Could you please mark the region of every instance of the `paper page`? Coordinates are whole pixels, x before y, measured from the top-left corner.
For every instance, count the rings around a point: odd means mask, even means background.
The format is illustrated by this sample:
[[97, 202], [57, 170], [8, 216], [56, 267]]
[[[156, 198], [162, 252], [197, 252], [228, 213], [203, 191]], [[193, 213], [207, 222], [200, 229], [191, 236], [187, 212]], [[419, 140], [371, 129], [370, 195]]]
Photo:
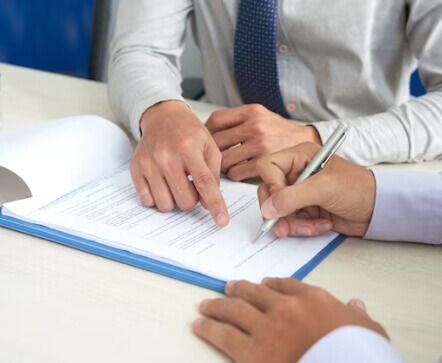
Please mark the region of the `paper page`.
[[31, 197], [32, 195], [27, 185], [19, 176], [8, 169], [4, 168], [0, 166], [0, 206], [8, 202], [14, 201]]
[[[252, 246], [251, 242], [261, 225], [262, 220], [256, 195], [256, 187], [252, 185], [222, 180], [221, 189], [227, 204], [230, 216], [230, 224], [224, 228], [217, 227], [208, 212], [200, 205], [189, 211], [174, 211], [162, 214], [154, 208], [146, 208], [141, 205], [132, 183], [127, 164], [107, 176], [85, 186], [29, 214], [26, 219], [64, 231], [70, 232], [106, 244], [150, 257], [155, 257], [222, 280], [237, 279], [247, 279], [258, 283], [265, 276], [288, 277], [305, 264], [336, 237], [335, 233], [313, 238], [295, 238], [277, 239], [273, 233]], [[5, 213], [14, 212], [14, 203], [10, 203]]]
[[19, 176], [28, 186], [34, 198], [21, 202], [23, 211], [29, 211], [36, 205], [45, 204], [111, 171], [131, 159], [133, 151], [131, 144], [128, 138], [120, 128], [111, 122], [95, 116], [77, 116], [10, 130], [0, 133], [0, 166], [10, 170]]

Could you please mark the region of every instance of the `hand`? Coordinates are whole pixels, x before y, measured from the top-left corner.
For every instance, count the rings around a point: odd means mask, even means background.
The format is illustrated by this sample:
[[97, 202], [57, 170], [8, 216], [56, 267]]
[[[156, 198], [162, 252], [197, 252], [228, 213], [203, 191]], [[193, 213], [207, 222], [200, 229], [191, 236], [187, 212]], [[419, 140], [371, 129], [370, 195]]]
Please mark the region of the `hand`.
[[372, 172], [336, 156], [330, 159], [325, 168], [298, 185], [291, 186], [320, 148], [317, 144], [305, 143], [295, 147], [260, 159], [257, 164], [257, 169], [264, 182], [258, 189], [258, 193], [263, 216], [267, 219], [278, 217], [283, 217], [276, 225], [274, 229], [279, 237], [294, 236], [314, 236], [332, 230], [351, 236], [364, 236], [368, 228], [373, 213], [375, 196], [375, 180]]
[[[228, 212], [219, 188], [221, 154], [211, 136], [207, 130], [187, 106], [182, 101], [167, 101], [156, 105], [148, 109], [143, 115], [140, 125], [142, 132], [142, 137], [136, 149], [130, 168], [133, 182], [143, 204], [148, 207], [157, 206], [160, 211], [165, 212], [172, 210], [176, 205], [182, 210], [189, 210], [197, 204], [199, 199], [209, 211], [216, 223], [220, 226], [225, 226], [228, 222]], [[193, 182], [189, 181], [188, 175], [192, 176]]]
[[207, 317], [194, 321], [193, 330], [196, 335], [212, 344], [239, 363], [280, 362], [297, 362], [311, 346], [325, 335], [340, 327], [349, 325], [364, 327], [374, 331], [389, 339], [383, 327], [371, 319], [365, 311], [365, 303], [355, 298], [345, 305], [321, 288], [308, 285], [293, 278], [267, 278], [259, 285], [244, 281], [234, 281], [227, 284], [225, 290], [228, 297], [202, 301], [199, 311]]
[[214, 112], [207, 121], [206, 126], [222, 153], [222, 163], [221, 170], [234, 180], [242, 180], [257, 176], [256, 161], [258, 157], [279, 151], [296, 145], [303, 142], [310, 141], [322, 144], [319, 135], [314, 127], [298, 125], [270, 111], [263, 106], [254, 104]]

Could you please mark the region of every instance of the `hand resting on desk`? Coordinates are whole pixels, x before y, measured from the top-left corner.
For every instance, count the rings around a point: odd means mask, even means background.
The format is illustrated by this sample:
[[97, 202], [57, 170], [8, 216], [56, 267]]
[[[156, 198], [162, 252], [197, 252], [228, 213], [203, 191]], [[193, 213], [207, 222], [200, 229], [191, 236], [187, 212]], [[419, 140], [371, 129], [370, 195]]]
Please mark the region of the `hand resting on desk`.
[[[205, 317], [194, 321], [193, 330], [196, 335], [212, 344], [229, 356], [236, 362], [244, 363], [275, 362], [296, 362], [318, 341], [323, 337], [341, 327], [349, 326], [366, 328], [369, 335], [373, 331], [388, 339], [388, 335], [382, 326], [372, 320], [366, 312], [364, 303], [357, 299], [352, 299], [345, 305], [323, 289], [305, 284], [293, 278], [267, 278], [259, 285], [246, 281], [232, 281], [227, 284], [225, 290], [227, 297], [205, 300], [200, 304], [199, 310]], [[377, 339], [387, 344], [389, 343], [377, 335]]]

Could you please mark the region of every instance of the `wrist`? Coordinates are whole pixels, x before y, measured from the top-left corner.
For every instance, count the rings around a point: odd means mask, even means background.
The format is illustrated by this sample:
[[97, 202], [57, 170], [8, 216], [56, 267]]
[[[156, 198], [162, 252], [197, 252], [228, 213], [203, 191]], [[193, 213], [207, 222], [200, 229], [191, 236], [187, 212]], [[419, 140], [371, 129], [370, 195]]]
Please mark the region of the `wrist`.
[[305, 126], [308, 140], [312, 142], [322, 146], [322, 141], [318, 131], [317, 130], [314, 126], [312, 126], [308, 125], [310, 126]]
[[318, 132], [315, 127], [309, 125], [307, 126], [302, 126], [298, 124], [294, 123], [291, 123], [292, 128], [293, 132], [293, 140], [295, 141], [296, 145], [299, 144], [306, 142], [310, 142], [322, 146], [322, 141], [320, 136]]
[[168, 114], [178, 112], [192, 112], [187, 104], [182, 101], [178, 100], [168, 100], [157, 103], [150, 107], [142, 114], [139, 125], [140, 127], [141, 134], [144, 134], [152, 123], [155, 123], [157, 119], [164, 119]]

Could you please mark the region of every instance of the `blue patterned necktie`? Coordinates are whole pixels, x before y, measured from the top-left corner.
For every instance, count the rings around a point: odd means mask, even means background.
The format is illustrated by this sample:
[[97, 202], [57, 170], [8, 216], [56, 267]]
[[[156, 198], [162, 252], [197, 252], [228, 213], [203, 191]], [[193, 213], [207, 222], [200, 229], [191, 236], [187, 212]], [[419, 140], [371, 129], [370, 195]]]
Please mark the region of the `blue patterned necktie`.
[[235, 76], [238, 88], [244, 103], [258, 103], [286, 118], [291, 118], [284, 105], [280, 88], [278, 68], [277, 37], [277, 21], [278, 9], [277, 0], [241, 0], [236, 28], [234, 50], [234, 62]]

